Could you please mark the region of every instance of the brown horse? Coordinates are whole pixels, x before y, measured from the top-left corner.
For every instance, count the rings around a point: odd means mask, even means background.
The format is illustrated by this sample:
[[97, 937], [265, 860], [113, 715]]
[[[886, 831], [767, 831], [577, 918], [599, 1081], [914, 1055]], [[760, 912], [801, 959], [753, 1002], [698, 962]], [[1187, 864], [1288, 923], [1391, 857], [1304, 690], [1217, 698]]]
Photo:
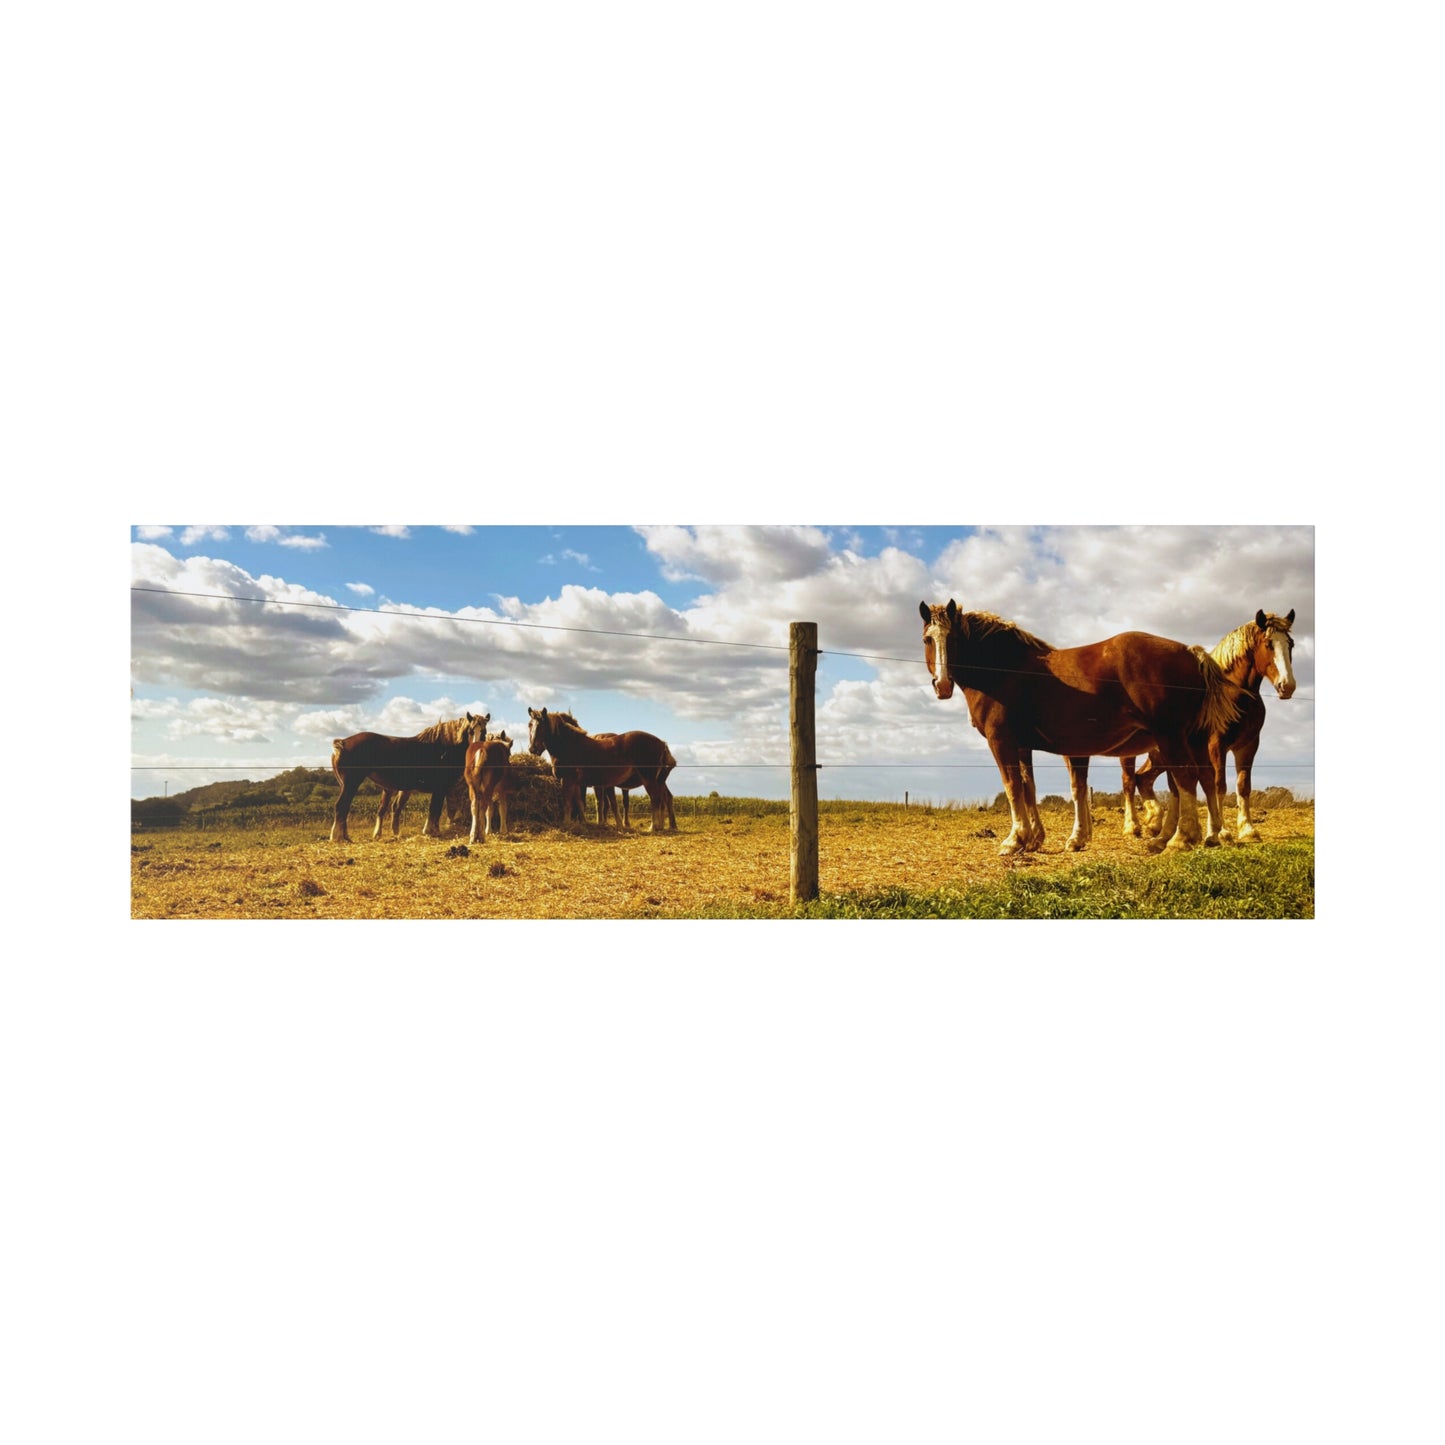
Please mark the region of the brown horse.
[[[1205, 650], [1142, 632], [1126, 632], [1087, 646], [1059, 650], [991, 612], [962, 612], [952, 599], [943, 606], [920, 602], [925, 660], [937, 698], [948, 699], [957, 685], [964, 691], [973, 724], [989, 743], [1009, 801], [1012, 827], [999, 852], [1004, 855], [1040, 849], [1044, 836], [1033, 779], [1032, 750], [1037, 749], [1068, 757], [1078, 814], [1087, 817], [1086, 760], [1092, 756], [1133, 756], [1158, 746], [1190, 806], [1181, 806], [1177, 829], [1167, 846], [1186, 849], [1201, 841], [1194, 789], [1203, 787], [1210, 820], [1208, 841], [1217, 841], [1220, 808], [1206, 749], [1210, 734], [1227, 726], [1235, 716], [1222, 671]], [[1083, 846], [1077, 824], [1071, 847]]]
[[513, 742], [505, 732], [469, 743], [463, 773], [471, 799], [471, 821], [469, 843], [484, 841], [492, 834], [492, 815], [495, 807], [501, 836], [506, 837], [508, 830], [508, 806], [512, 774], [510, 760]]
[[[568, 815], [586, 823], [585, 798], [588, 787], [594, 791], [598, 826], [603, 826], [610, 814], [619, 829], [630, 829], [630, 790], [644, 786], [642, 777], [636, 768], [615, 783], [599, 782], [591, 769], [583, 767], [576, 772], [578, 790], [571, 795], [575, 811]], [[671, 790], [665, 789], [665, 807], [670, 831], [677, 831]], [[568, 712], [556, 712], [553, 717], [578, 727], [575, 716]], [[609, 732], [592, 735], [602, 741], [618, 738], [618, 734]], [[665, 787], [666, 780], [676, 763], [669, 763], [659, 779]], [[621, 805], [619, 810], [618, 795], [620, 789]], [[554, 761], [554, 775], [559, 775]]]
[[645, 732], [631, 731], [620, 734], [592, 735], [585, 732], [570, 714], [529, 709], [529, 749], [535, 756], [547, 751], [564, 789], [563, 818], [571, 818], [574, 801], [579, 802], [584, 787], [644, 786], [652, 806], [652, 832], [662, 831], [665, 824], [676, 830], [666, 778], [677, 764], [665, 741]]
[[[1252, 764], [1258, 750], [1266, 711], [1261, 696], [1262, 683], [1268, 678], [1281, 700], [1289, 700], [1297, 687], [1292, 668], [1293, 640], [1290, 631], [1295, 615], [1293, 608], [1285, 617], [1259, 610], [1253, 620], [1243, 623], [1223, 638], [1210, 653], [1235, 689], [1239, 715], [1229, 727], [1209, 739], [1209, 755], [1220, 800], [1226, 796], [1226, 766], [1228, 755], [1233, 752], [1237, 771], [1236, 837], [1241, 841], [1259, 840], [1250, 812]], [[1140, 837], [1141, 827], [1135, 803], [1135, 782], [1154, 825], [1169, 825], [1175, 804], [1172, 795], [1166, 812], [1161, 813], [1153, 797], [1153, 783], [1164, 765], [1156, 749], [1137, 771], [1134, 758], [1121, 758], [1125, 834]]]
[[331, 842], [350, 842], [346, 824], [350, 805], [363, 781], [370, 779], [383, 790], [373, 836], [380, 839], [384, 821], [394, 797], [398, 800], [392, 814], [392, 834], [399, 833], [401, 807], [412, 790], [431, 794], [428, 819], [422, 830], [423, 836], [436, 836], [442, 807], [448, 791], [461, 776], [470, 742], [483, 738], [491, 715], [474, 716], [468, 712], [464, 717], [439, 722], [412, 737], [396, 737], [367, 731], [333, 741], [332, 768], [342, 790], [335, 805]]

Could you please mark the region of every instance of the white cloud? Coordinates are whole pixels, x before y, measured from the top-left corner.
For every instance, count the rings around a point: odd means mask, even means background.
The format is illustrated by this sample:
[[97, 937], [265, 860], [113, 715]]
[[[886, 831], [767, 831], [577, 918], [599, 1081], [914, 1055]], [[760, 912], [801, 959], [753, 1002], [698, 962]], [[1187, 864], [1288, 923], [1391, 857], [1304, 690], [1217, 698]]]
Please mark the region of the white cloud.
[[[1256, 610], [1296, 611], [1298, 699], [1282, 704], [1266, 689], [1272, 757], [1313, 758], [1314, 557], [1312, 528], [995, 528], [957, 541], [932, 562], [902, 547], [886, 547], [875, 556], [818, 547], [818, 529], [648, 529], [649, 545], [666, 568], [693, 562], [718, 574], [716, 585], [679, 610], [649, 590], [623, 593], [570, 584], [537, 603], [499, 596], [495, 605], [452, 612], [396, 600], [413, 617], [384, 612], [331, 612], [138, 594], [133, 599], [132, 658], [136, 682], [199, 690], [235, 703], [237, 712], [181, 713], [185, 726], [237, 737], [245, 727], [325, 739], [368, 728], [406, 736], [444, 716], [483, 709], [525, 731], [526, 705], [566, 706], [583, 693], [614, 693], [661, 705], [711, 739], [691, 746], [714, 762], [786, 760], [788, 622], [816, 621], [821, 649], [817, 711], [819, 750], [834, 766], [935, 761], [965, 770], [990, 761], [963, 708], [933, 698], [923, 666], [917, 603], [947, 599], [1007, 616], [1062, 647], [1137, 628], [1211, 646]], [[137, 584], [281, 600], [330, 602], [307, 589], [208, 557], [177, 558], [159, 545], [132, 546]], [[448, 698], [422, 702], [386, 695], [408, 678], [448, 678]], [[957, 774], [952, 796], [993, 796], [992, 775]], [[156, 703], [137, 705], [138, 726], [169, 724], [172, 716]], [[266, 704], [306, 709], [284, 726]], [[697, 646], [699, 638], [758, 646]], [[348, 593], [371, 596], [369, 584], [353, 583]]]
[[274, 525], [264, 524], [248, 527], [245, 531], [246, 540], [256, 543], [275, 543], [283, 547], [299, 550], [315, 550], [329, 546], [323, 534], [312, 536], [294, 533]]
[[374, 731], [393, 736], [411, 736], [439, 721], [462, 716], [467, 713], [492, 715], [492, 731], [500, 730], [495, 707], [479, 696], [461, 700], [446, 696], [422, 702], [406, 696], [394, 696], [377, 708], [353, 707], [302, 712], [292, 721], [292, 730], [301, 737], [330, 740], [363, 731]]
[[229, 531], [224, 526], [189, 526], [181, 534], [180, 539], [181, 545], [189, 547], [205, 541], [223, 542], [229, 540]]
[[379, 535], [401, 539], [410, 538], [410, 527], [403, 525], [390, 525], [388, 526], [375, 526], [368, 529], [372, 532]]
[[363, 596], [370, 596], [374, 595], [374, 588], [368, 584], [361, 582], [351, 582], [345, 584], [348, 590], [356, 594]]
[[265, 743], [290, 721], [291, 709], [267, 703], [209, 697], [191, 700], [183, 709], [178, 709], [169, 722], [166, 734], [173, 740], [200, 737], [212, 738], [229, 743]]
[[460, 535], [472, 535], [476, 529], [470, 525], [453, 525], [451, 526], [443, 526], [442, 530]]
[[668, 581], [695, 579], [722, 585], [747, 578], [755, 585], [805, 577], [825, 560], [830, 549], [826, 534], [819, 528], [796, 526], [747, 527], [741, 526], [640, 526], [634, 529], [642, 536], [649, 551], [657, 557]]
[[136, 531], [140, 540], [157, 541], [172, 535], [173, 529], [169, 526], [152, 525], [152, 526], [141, 525], [136, 527]]

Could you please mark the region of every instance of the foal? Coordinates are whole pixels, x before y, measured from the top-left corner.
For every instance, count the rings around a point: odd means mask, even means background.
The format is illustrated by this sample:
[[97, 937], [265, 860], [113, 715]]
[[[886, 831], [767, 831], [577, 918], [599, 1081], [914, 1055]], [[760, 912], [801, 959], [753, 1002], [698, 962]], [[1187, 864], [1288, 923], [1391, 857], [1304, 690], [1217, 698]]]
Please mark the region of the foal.
[[513, 742], [504, 732], [499, 735], [490, 735], [469, 745], [463, 775], [467, 784], [471, 800], [471, 822], [469, 842], [473, 843], [490, 838], [492, 831], [492, 809], [495, 802], [502, 837], [508, 834], [508, 806], [512, 775], [510, 758]]

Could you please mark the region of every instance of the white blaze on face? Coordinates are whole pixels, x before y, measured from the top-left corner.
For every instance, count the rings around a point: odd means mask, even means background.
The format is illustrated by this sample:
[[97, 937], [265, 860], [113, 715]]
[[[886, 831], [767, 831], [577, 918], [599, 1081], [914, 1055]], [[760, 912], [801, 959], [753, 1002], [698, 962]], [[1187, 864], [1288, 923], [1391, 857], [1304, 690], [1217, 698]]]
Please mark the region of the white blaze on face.
[[1288, 699], [1295, 690], [1296, 684], [1292, 668], [1292, 640], [1287, 632], [1272, 628], [1271, 635], [1276, 674], [1273, 680], [1280, 699]]
[[925, 629], [925, 639], [931, 646], [933, 684], [938, 698], [947, 699], [951, 697], [955, 685], [949, 670], [947, 646], [948, 626], [946, 617], [935, 614]]

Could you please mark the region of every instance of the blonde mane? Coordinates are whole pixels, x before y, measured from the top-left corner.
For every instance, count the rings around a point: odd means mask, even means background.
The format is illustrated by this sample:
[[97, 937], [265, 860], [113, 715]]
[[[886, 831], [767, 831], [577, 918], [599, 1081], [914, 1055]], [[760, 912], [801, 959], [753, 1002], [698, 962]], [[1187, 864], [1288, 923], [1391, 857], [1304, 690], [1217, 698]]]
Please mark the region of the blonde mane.
[[1013, 622], [987, 611], [958, 612], [957, 633], [968, 641], [977, 642], [997, 634], [1009, 634], [1029, 650], [1039, 653], [1054, 651], [1052, 645], [1035, 636]]
[[459, 744], [465, 741], [469, 725], [466, 718], [458, 718], [438, 722], [424, 729], [416, 735], [417, 740], [421, 741], [451, 744]]
[[[1261, 635], [1261, 630], [1254, 619], [1250, 619], [1226, 635], [1211, 651], [1210, 655], [1221, 667], [1227, 670], [1252, 652]], [[1284, 618], [1274, 614], [1266, 614], [1266, 629], [1290, 633], [1290, 623]]]
[[1203, 680], [1205, 695], [1198, 718], [1198, 725], [1213, 734], [1222, 734], [1238, 718], [1238, 706], [1222, 666], [1212, 654], [1201, 646], [1193, 645], [1189, 649], [1198, 662]]
[[1252, 652], [1258, 638], [1259, 629], [1252, 619], [1237, 627], [1223, 638], [1211, 651], [1210, 655], [1221, 667], [1227, 669]]

